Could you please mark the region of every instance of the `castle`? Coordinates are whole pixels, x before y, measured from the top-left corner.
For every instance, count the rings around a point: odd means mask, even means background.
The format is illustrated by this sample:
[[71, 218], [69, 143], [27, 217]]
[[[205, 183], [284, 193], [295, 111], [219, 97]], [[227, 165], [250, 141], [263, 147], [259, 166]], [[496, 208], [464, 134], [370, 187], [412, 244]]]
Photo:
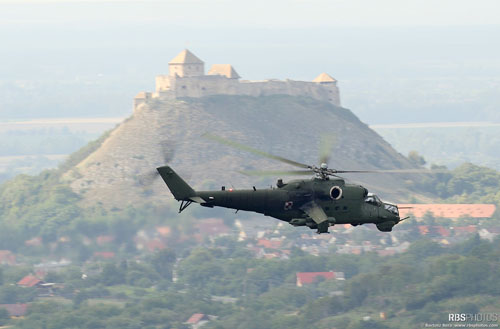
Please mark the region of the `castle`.
[[201, 97], [211, 95], [243, 95], [256, 96], [281, 94], [299, 96], [305, 96], [324, 101], [340, 106], [340, 98], [336, 80], [327, 74], [322, 73], [312, 81], [277, 80], [273, 79], [260, 81], [242, 80], [231, 64], [214, 64], [206, 75], [203, 61], [186, 49], [181, 52], [169, 62], [169, 74], [156, 76], [156, 92], [140, 92], [134, 99], [134, 110], [138, 109], [140, 105], [155, 99], [173, 99], [185, 97]]

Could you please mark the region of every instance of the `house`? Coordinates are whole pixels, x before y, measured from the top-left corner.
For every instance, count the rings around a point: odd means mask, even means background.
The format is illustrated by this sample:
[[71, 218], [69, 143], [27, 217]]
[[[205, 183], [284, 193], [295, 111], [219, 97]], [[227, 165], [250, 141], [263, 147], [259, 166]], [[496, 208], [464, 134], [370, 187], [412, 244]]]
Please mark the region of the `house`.
[[35, 271], [35, 275], [39, 278], [43, 278], [47, 273], [49, 271], [59, 271], [72, 264], [70, 260], [63, 258], [58, 261], [50, 261], [43, 263], [35, 264], [34, 267]]
[[469, 225], [467, 226], [453, 227], [453, 230], [456, 236], [463, 235], [467, 235], [472, 234], [477, 232], [477, 227], [474, 225]]
[[113, 252], [94, 252], [93, 256], [94, 260], [96, 258], [107, 259], [111, 259], [115, 257], [115, 253]]
[[282, 241], [278, 240], [259, 239], [257, 242], [257, 246], [260, 246], [269, 249], [279, 249], [281, 245]]
[[184, 324], [190, 325], [192, 329], [197, 329], [204, 325], [204, 324], [208, 323], [209, 319], [208, 315], [200, 313], [196, 313], [192, 315]]
[[206, 219], [198, 220], [198, 223], [194, 225], [203, 236], [217, 236], [226, 235], [230, 232], [230, 228], [224, 224], [223, 220], [218, 218], [210, 218]]
[[148, 251], [153, 252], [160, 250], [162, 250], [166, 248], [166, 244], [161, 240], [157, 238], [156, 238], [145, 242], [145, 247]]
[[41, 237], [35, 237], [33, 238], [25, 241], [25, 245], [31, 247], [37, 247], [42, 246], [43, 242]]
[[26, 314], [27, 310], [27, 304], [0, 304], [0, 309], [2, 308], [7, 310], [11, 318], [17, 318], [22, 317]]
[[345, 280], [345, 277], [343, 272], [335, 272], [329, 271], [331, 272], [300, 272], [296, 273], [296, 285], [297, 287], [301, 287], [306, 284], [311, 284], [317, 281], [318, 279], [321, 280], [321, 278], [325, 280], [335, 279], [340, 280]]
[[418, 218], [423, 218], [426, 213], [430, 212], [435, 217], [457, 219], [461, 217], [480, 218], [491, 218], [496, 210], [496, 206], [493, 204], [398, 204], [400, 217], [412, 216]]
[[338, 247], [337, 252], [339, 254], [348, 254], [361, 255], [364, 249], [363, 246], [355, 245], [346, 245], [348, 244], [341, 246]]
[[500, 231], [498, 228], [487, 228], [489, 229], [483, 228], [478, 231], [479, 236], [483, 239], [489, 240], [491, 242], [499, 235]]
[[103, 245], [112, 243], [115, 239], [115, 237], [110, 235], [99, 235], [101, 236], [97, 236], [96, 241], [97, 244], [102, 246]]
[[385, 249], [383, 250], [378, 250], [377, 253], [379, 256], [385, 257], [388, 256], [392, 256], [396, 254], [396, 251], [393, 249]]
[[420, 235], [426, 235], [428, 234], [434, 236], [449, 237], [451, 233], [450, 234], [450, 230], [442, 226], [437, 226], [419, 225], [418, 228]]
[[43, 283], [44, 282], [37, 277], [31, 274], [24, 277], [19, 281], [17, 283], [18, 286], [25, 287], [36, 287]]

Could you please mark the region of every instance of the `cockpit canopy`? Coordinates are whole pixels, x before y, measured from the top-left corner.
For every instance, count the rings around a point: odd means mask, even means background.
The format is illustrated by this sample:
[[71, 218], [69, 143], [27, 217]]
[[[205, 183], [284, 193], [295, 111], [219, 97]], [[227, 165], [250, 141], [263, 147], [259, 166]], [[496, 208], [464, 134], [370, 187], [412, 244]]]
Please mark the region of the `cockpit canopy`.
[[369, 193], [365, 199], [364, 201], [369, 204], [371, 204], [375, 206], [379, 206], [383, 205], [385, 210], [389, 211], [390, 212], [395, 215], [399, 216], [398, 208], [395, 204], [385, 203], [380, 200], [379, 197], [373, 194]]
[[375, 195], [371, 193], [369, 193], [365, 199], [365, 201], [366, 203], [374, 205], [379, 206], [382, 204], [382, 201]]

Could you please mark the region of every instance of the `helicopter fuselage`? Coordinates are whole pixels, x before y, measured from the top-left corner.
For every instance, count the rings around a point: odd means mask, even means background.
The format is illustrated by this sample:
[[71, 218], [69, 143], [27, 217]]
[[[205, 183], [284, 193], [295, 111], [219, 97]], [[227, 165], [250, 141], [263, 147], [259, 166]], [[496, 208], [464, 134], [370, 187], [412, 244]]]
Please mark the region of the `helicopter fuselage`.
[[333, 179], [321, 177], [317, 177], [307, 180], [293, 180], [285, 184], [280, 178], [275, 188], [243, 190], [227, 189], [223, 187], [218, 191], [195, 191], [179, 176], [168, 166], [157, 168], [159, 173], [171, 191], [177, 201], [182, 201], [178, 212], [181, 212], [194, 202], [206, 207], [222, 207], [256, 212], [288, 222], [295, 226], [307, 226], [312, 229], [317, 229], [317, 233], [328, 233], [328, 227], [337, 224], [346, 224], [359, 225], [367, 223], [374, 223], [380, 231], [390, 232], [393, 226], [400, 222], [397, 206], [381, 202], [378, 197], [369, 194], [367, 189], [360, 185], [348, 184], [341, 178], [336, 177]]
[[368, 195], [367, 189], [359, 185], [347, 184], [341, 179], [325, 179], [314, 178], [309, 180], [294, 180], [284, 184], [279, 182], [276, 187], [264, 189], [236, 190], [223, 188], [219, 191], [197, 191], [196, 195], [206, 201], [201, 206], [212, 207], [216, 206], [260, 213], [288, 222], [295, 226], [307, 226], [311, 228], [318, 228], [317, 223], [303, 210], [304, 206], [312, 201], [323, 210], [327, 217], [329, 226], [337, 224], [346, 224], [359, 225], [367, 223], [377, 224], [378, 230], [389, 231], [400, 221], [397, 210], [392, 212], [387, 210], [383, 203], [374, 198], [374, 202], [365, 202]]

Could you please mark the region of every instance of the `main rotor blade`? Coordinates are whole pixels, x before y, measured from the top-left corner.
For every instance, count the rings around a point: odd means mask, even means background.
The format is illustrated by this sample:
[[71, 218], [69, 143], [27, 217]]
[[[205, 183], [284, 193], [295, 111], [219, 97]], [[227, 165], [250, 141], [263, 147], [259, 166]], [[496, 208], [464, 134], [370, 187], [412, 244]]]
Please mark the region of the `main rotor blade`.
[[310, 175], [314, 174], [314, 171], [310, 170], [292, 170], [290, 171], [238, 171], [241, 173], [248, 176], [274, 176], [285, 175], [292, 176], [294, 175], [299, 176]]
[[336, 137], [333, 133], [328, 135], [324, 135], [321, 137], [319, 151], [320, 158], [319, 159], [319, 164], [325, 163], [328, 164], [331, 157], [332, 148], [336, 143]]
[[335, 173], [383, 173], [404, 174], [428, 174], [445, 173], [449, 173], [449, 170], [440, 170], [418, 169], [390, 169], [388, 170], [334, 170]]
[[219, 136], [208, 133], [206, 133], [201, 136], [213, 141], [238, 149], [242, 150], [261, 156], [271, 159], [286, 163], [297, 167], [304, 168], [309, 168], [309, 166], [301, 163], [278, 156], [262, 151], [253, 148], [227, 139], [223, 138]]

